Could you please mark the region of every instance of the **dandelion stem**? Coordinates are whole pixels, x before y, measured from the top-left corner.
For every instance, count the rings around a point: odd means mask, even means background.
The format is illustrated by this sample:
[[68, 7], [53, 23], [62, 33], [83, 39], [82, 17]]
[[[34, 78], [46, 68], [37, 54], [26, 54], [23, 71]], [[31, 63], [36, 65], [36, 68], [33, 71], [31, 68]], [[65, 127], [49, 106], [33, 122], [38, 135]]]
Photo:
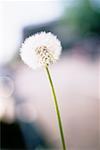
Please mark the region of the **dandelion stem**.
[[61, 119], [60, 113], [59, 109], [56, 95], [53, 83], [51, 77], [48, 67], [46, 65], [46, 70], [47, 74], [50, 84], [51, 87], [54, 100], [54, 103], [57, 115], [58, 122], [60, 133], [61, 139], [63, 150], [66, 150], [66, 148], [64, 136], [62, 124]]

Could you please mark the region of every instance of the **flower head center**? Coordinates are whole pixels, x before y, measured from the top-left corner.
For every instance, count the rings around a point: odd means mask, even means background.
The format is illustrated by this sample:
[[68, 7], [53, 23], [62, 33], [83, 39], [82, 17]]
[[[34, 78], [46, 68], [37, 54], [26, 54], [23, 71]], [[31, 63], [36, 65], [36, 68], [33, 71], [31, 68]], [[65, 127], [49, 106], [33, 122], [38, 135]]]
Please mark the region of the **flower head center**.
[[41, 47], [37, 47], [35, 50], [36, 53], [38, 57], [39, 61], [42, 65], [47, 65], [47, 66], [53, 63], [55, 60], [52, 53], [50, 51], [46, 46], [39, 46]]

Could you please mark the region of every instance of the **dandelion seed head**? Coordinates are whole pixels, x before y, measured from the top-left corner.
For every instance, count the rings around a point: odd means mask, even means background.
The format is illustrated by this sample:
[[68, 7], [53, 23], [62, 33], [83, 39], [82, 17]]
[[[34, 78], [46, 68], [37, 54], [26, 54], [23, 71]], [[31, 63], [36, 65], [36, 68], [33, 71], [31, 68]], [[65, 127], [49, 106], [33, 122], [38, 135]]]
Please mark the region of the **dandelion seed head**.
[[21, 57], [24, 62], [25, 63], [29, 66], [34, 69], [38, 67], [44, 66], [48, 66], [56, 62], [57, 58], [58, 60], [61, 53], [61, 49], [62, 50], [60, 41], [58, 40], [56, 36], [49, 32], [48, 33], [44, 32], [41, 32], [36, 34], [32, 36], [31, 36], [25, 40], [25, 41], [22, 45], [21, 50], [20, 48], [20, 53]]

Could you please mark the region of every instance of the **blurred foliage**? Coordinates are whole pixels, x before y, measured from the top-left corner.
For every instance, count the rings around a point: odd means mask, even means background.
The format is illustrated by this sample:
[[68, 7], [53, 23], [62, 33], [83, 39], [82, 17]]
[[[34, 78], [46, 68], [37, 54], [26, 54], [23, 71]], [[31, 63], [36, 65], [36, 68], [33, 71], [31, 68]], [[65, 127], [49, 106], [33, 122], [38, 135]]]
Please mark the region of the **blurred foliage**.
[[63, 15], [61, 22], [62, 24], [67, 26], [68, 28], [72, 30], [78, 34], [82, 36], [93, 35], [99, 35], [100, 33], [100, 12], [96, 9], [95, 5], [94, 7], [90, 0], [83, 0], [79, 1], [80, 0], [76, 1], [75, 5], [71, 4], [74, 5], [70, 8], [66, 8], [64, 13], [64, 17]]

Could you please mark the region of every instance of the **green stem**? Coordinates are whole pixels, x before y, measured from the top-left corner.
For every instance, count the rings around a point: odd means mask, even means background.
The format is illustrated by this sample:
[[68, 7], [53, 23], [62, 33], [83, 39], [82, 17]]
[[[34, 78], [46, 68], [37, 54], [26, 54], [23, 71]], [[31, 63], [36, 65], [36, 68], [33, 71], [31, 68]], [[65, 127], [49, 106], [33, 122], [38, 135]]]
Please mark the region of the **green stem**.
[[66, 148], [64, 136], [62, 124], [61, 119], [60, 113], [57, 100], [55, 91], [53, 83], [51, 77], [48, 67], [46, 67], [46, 70], [50, 84], [51, 87], [54, 100], [55, 107], [57, 115], [58, 122], [60, 133], [62, 144], [63, 150], [66, 150]]

